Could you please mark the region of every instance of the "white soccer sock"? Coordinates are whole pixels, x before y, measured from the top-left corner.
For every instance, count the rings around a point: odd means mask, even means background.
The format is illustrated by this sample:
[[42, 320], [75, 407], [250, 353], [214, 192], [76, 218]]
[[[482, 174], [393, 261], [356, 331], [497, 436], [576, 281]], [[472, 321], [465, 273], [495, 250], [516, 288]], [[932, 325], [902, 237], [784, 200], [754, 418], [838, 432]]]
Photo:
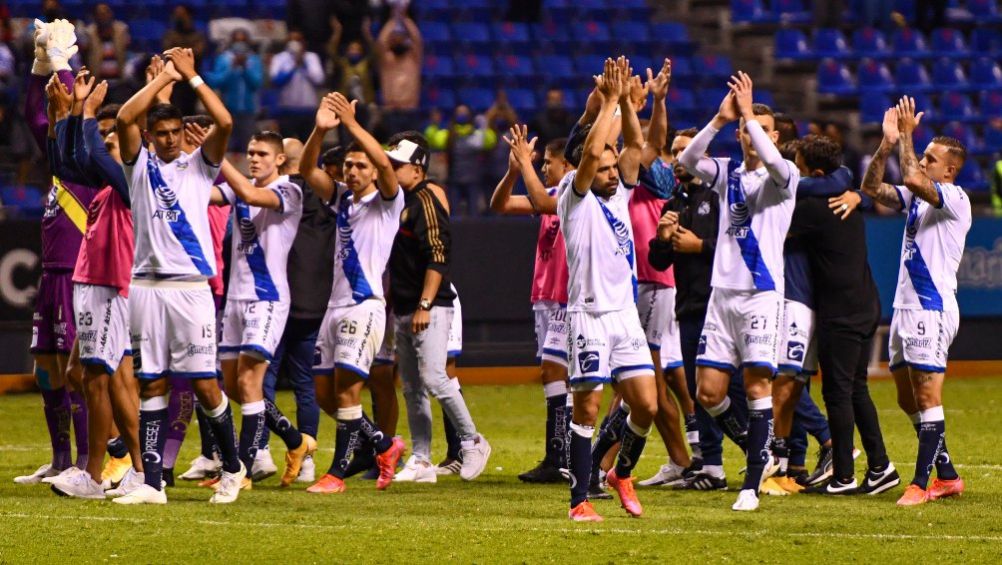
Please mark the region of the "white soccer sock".
[[263, 400], [241, 404], [241, 414], [245, 416], [259, 414], [264, 412], [266, 408], [264, 400]]
[[557, 382], [546, 383], [543, 385], [544, 397], [547, 399], [557, 396], [567, 394], [567, 387], [565, 381], [555, 381]]
[[921, 423], [945, 421], [945, 416], [943, 406], [937, 406], [925, 410], [920, 413]]
[[205, 411], [206, 415], [211, 418], [217, 418], [223, 414], [228, 406], [229, 399], [225, 393], [221, 391], [221, 400], [220, 405], [216, 407]]
[[773, 404], [772, 395], [757, 399], [749, 399], [747, 400], [749, 410], [764, 410], [772, 408]]
[[724, 470], [722, 465], [705, 465], [702, 467], [702, 471], [715, 478], [721, 478], [725, 476]]
[[731, 402], [730, 398], [727, 396], [725, 396], [722, 402], [714, 406], [706, 408], [707, 413], [712, 417], [716, 417], [728, 410], [730, 408]]
[[651, 426], [649, 426], [645, 429], [635, 424], [632, 420], [632, 416], [627, 416], [626, 424], [632, 432], [641, 437], [646, 437], [650, 434], [651, 430]]
[[336, 420], [343, 421], [358, 420], [362, 418], [363, 413], [363, 409], [361, 405], [358, 405], [345, 408], [338, 408], [336, 411]]
[[581, 437], [586, 438], [590, 440], [594, 435], [595, 430], [594, 426], [588, 426], [577, 424], [573, 422], [570, 425], [571, 431]]

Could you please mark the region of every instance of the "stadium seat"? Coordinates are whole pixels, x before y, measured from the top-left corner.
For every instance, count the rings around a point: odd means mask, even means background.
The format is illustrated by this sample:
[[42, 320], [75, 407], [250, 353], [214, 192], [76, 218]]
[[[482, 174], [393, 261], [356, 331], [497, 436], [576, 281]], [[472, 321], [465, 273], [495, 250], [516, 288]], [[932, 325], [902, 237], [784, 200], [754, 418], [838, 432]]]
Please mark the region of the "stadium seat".
[[422, 38], [426, 42], [437, 42], [446, 43], [452, 41], [452, 34], [448, 25], [442, 22], [436, 21], [424, 21], [419, 24], [419, 28]]
[[499, 73], [507, 77], [514, 79], [520, 86], [531, 87], [538, 78], [539, 74], [536, 69], [532, 59], [528, 57], [513, 55], [506, 55], [495, 58], [495, 65]]
[[444, 56], [426, 55], [423, 62], [423, 74], [425, 78], [436, 80], [455, 78], [456, 74], [455, 66], [452, 58]]
[[910, 28], [904, 28], [895, 33], [893, 39], [893, 52], [895, 56], [900, 57], [919, 58], [928, 56], [929, 54], [925, 41], [921, 33]]
[[969, 97], [965, 94], [957, 92], [949, 92], [942, 95], [940, 100], [939, 111], [942, 119], [950, 121], [963, 121], [967, 122], [979, 119], [975, 112], [973, 105]]
[[809, 23], [812, 19], [812, 15], [810, 11], [802, 0], [773, 0], [772, 4], [773, 10], [777, 15], [780, 22], [786, 24], [804, 24]]
[[879, 30], [869, 27], [858, 29], [853, 33], [852, 48], [858, 55], [875, 59], [881, 59], [889, 57], [891, 53], [888, 48], [884, 34]]
[[904, 59], [897, 64], [894, 75], [895, 81], [899, 89], [905, 91], [919, 91], [924, 92], [931, 89], [931, 83], [927, 72], [924, 66], [920, 63], [911, 59]]
[[691, 77], [693, 72], [691, 61], [688, 57], [670, 57], [672, 65], [672, 73], [673, 79], [677, 77], [686, 78]]
[[530, 28], [528, 24], [524, 23], [508, 22], [498, 22], [492, 25], [493, 34], [497, 41], [507, 43], [527, 43], [531, 42]]
[[669, 112], [681, 110], [690, 110], [695, 108], [695, 98], [693, 92], [689, 90], [685, 90], [675, 87], [669, 89], [666, 103]]
[[985, 128], [984, 135], [984, 140], [983, 147], [986, 153], [1002, 152], [1002, 125], [996, 126], [990, 124]]
[[713, 81], [719, 79], [725, 79], [730, 77], [734, 72], [730, 57], [718, 55], [702, 55], [694, 58], [693, 63], [697, 76], [705, 77]]
[[636, 48], [641, 48], [645, 47], [651, 43], [651, 38], [650, 29], [646, 22], [638, 21], [620, 21], [612, 23], [611, 28], [612, 36], [618, 40], [632, 45]]
[[[974, 132], [969, 126], [959, 122], [951, 122], [942, 128], [941, 134], [958, 139], [967, 147], [972, 148], [976, 146], [977, 142]], [[917, 145], [917, 150], [922, 151]]]
[[1002, 15], [1000, 12], [997, 0], [966, 0], [966, 6], [976, 21], [981, 23], [994, 24], [1002, 22]]
[[815, 56], [808, 46], [806, 35], [801, 30], [795, 29], [781, 29], [776, 32], [775, 37], [775, 49], [774, 51], [776, 59], [780, 61], [800, 61], [813, 59]]
[[892, 106], [892, 102], [889, 97], [879, 93], [880, 92], [866, 92], [860, 98], [860, 120], [864, 123], [881, 123], [886, 110]]
[[478, 46], [484, 46], [493, 44], [494, 42], [487, 24], [478, 22], [461, 22], [452, 24], [453, 41]]
[[975, 160], [971, 159], [966, 162], [964, 166], [958, 174], [956, 181], [957, 184], [969, 192], [981, 192], [987, 190], [988, 186], [988, 182], [986, 181], [982, 170]]
[[991, 118], [1002, 118], [1002, 91], [995, 90], [982, 92], [979, 97], [980, 99], [980, 112], [984, 117]]
[[533, 90], [527, 89], [508, 89], [506, 92], [511, 106], [522, 115], [529, 116], [539, 109], [539, 103], [536, 94]]
[[22, 217], [39, 217], [43, 214], [45, 199], [45, 195], [39, 188], [32, 186], [3, 186], [0, 190], [0, 200], [6, 210], [17, 209]]
[[976, 27], [971, 34], [970, 46], [973, 53], [984, 56], [993, 56], [997, 59], [1002, 53], [1002, 34], [996, 29], [988, 27]]
[[935, 132], [930, 128], [924, 125], [920, 125], [913, 131], [913, 145], [917, 151], [925, 150], [924, 149], [931, 141], [935, 135]]
[[823, 58], [828, 58], [845, 59], [852, 56], [842, 32], [836, 29], [821, 28], [815, 31], [813, 42], [813, 50], [816, 56]]
[[475, 112], [484, 112], [494, 103], [495, 97], [494, 93], [491, 89], [485, 88], [462, 88], [457, 93], [457, 103], [466, 104]]
[[663, 22], [654, 24], [650, 27], [652, 40], [660, 43], [677, 44], [686, 44], [690, 41], [687, 28], [685, 24], [674, 22]]
[[570, 42], [568, 27], [551, 20], [544, 20], [543, 23], [530, 25], [535, 41], [541, 45], [552, 45], [555, 50], [559, 51]]
[[777, 18], [766, 8], [761, 0], [731, 0], [731, 21], [735, 23], [744, 23], [748, 24], [761, 23], [772, 23], [777, 21]]
[[456, 68], [459, 75], [477, 79], [490, 79], [496, 75], [496, 71], [493, 58], [489, 56], [469, 54], [456, 57]]
[[594, 76], [603, 72], [604, 64], [607, 57], [604, 55], [580, 55], [575, 58], [575, 67], [578, 74], [585, 76]]
[[577, 33], [573, 34], [572, 39], [576, 39], [579, 45], [584, 48], [592, 51], [606, 53], [611, 45], [612, 37], [608, 24], [598, 21], [589, 21], [579, 23], [575, 28]]
[[536, 67], [542, 75], [548, 79], [559, 80], [571, 78], [576, 75], [572, 61], [570, 57], [563, 55], [544, 55], [537, 58], [537, 63]]
[[422, 106], [425, 108], [437, 108], [446, 112], [451, 112], [457, 105], [456, 95], [453, 90], [445, 88], [440, 88], [436, 86], [426, 89], [422, 95]]
[[962, 58], [968, 57], [969, 53], [962, 33], [955, 29], [949, 28], [941, 28], [933, 31], [932, 36], [932, 50], [936, 55], [949, 57]]
[[889, 92], [895, 89], [895, 82], [892, 74], [886, 65], [872, 59], [863, 59], [860, 64], [857, 70], [857, 77], [858, 85], [861, 91], [876, 92]]
[[996, 60], [986, 57], [982, 57], [971, 63], [970, 72], [970, 82], [973, 87], [980, 89], [1002, 89], [1002, 68]]
[[937, 89], [943, 89], [954, 90], [965, 89], [970, 86], [962, 67], [956, 61], [943, 57], [934, 62], [932, 69], [932, 79]]
[[848, 68], [841, 63], [833, 59], [825, 59], [820, 65], [817, 73], [818, 87], [818, 93], [842, 96], [851, 96], [856, 94], [857, 89], [852, 76]]

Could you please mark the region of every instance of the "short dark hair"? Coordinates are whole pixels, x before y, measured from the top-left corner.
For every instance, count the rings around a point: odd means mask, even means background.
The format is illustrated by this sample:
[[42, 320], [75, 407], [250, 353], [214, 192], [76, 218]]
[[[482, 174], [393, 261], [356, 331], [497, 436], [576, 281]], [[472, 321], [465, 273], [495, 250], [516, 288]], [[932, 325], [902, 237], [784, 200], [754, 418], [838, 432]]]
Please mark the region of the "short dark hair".
[[674, 138], [681, 137], [689, 137], [691, 138], [697, 135], [699, 130], [695, 127], [691, 127], [676, 131]]
[[99, 109], [95, 117], [98, 122], [108, 119], [116, 119], [121, 106], [120, 104], [106, 104]]
[[771, 107], [765, 104], [759, 103], [752, 104], [752, 109], [753, 115], [758, 116], [766, 115], [775, 117], [775, 113]]
[[809, 170], [819, 169], [827, 175], [837, 170], [842, 164], [842, 147], [829, 137], [820, 135], [809, 135], [803, 139], [798, 150]]
[[183, 115], [179, 107], [169, 104], [156, 104], [147, 111], [147, 127], [150, 131], [155, 127], [158, 122], [169, 120], [174, 120], [183, 121]]
[[[426, 137], [420, 132], [413, 130], [407, 130], [392, 135], [387, 142], [387, 146], [392, 148], [399, 144], [402, 141], [406, 140], [411, 142], [418, 146], [423, 151], [425, 156], [429, 156], [431, 153], [430, 146]], [[414, 165], [418, 166], [422, 165]]]
[[214, 124], [214, 120], [210, 116], [203, 114], [197, 114], [195, 115], [185, 116], [182, 122], [186, 125], [194, 123], [205, 129], [211, 128]]
[[563, 137], [554, 139], [548, 142], [545, 147], [545, 151], [550, 152], [551, 154], [560, 156], [562, 159], [567, 143], [568, 139]]
[[948, 136], [936, 136], [930, 141], [933, 143], [944, 146], [948, 149], [948, 154], [954, 157], [960, 161], [958, 168], [962, 167], [966, 160], [967, 156], [967, 150], [965, 145], [958, 139]]
[[775, 128], [779, 133], [779, 138], [778, 142], [780, 146], [789, 141], [799, 138], [799, 132], [795, 120], [790, 116], [784, 113], [776, 113], [774, 116]]
[[267, 143], [276, 149], [276, 154], [280, 154], [284, 153], [283, 137], [277, 132], [269, 130], [262, 130], [252, 135], [251, 141]]
[[783, 158], [791, 161], [795, 161], [796, 155], [803, 143], [803, 141], [795, 138], [787, 141], [779, 145], [779, 150]]
[[342, 167], [345, 159], [346, 151], [344, 147], [338, 145], [324, 152], [321, 158], [321, 165], [325, 167], [330, 166]]

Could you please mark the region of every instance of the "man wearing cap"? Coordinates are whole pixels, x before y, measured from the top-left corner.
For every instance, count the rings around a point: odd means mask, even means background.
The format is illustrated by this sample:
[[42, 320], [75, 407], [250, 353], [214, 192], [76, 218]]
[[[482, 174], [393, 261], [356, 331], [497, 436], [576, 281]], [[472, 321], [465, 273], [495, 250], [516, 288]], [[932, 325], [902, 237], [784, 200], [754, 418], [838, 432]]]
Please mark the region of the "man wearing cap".
[[431, 412], [428, 394], [438, 399], [446, 416], [456, 429], [461, 441], [463, 460], [460, 475], [463, 480], [474, 480], [484, 469], [491, 452], [490, 444], [478, 433], [456, 380], [449, 378], [446, 372], [449, 332], [453, 314], [454, 295], [449, 276], [451, 234], [449, 222], [448, 200], [442, 187], [429, 181], [427, 175], [429, 152], [427, 140], [416, 131], [397, 133], [390, 138], [388, 156], [393, 162], [397, 180], [406, 193], [399, 229], [394, 240], [389, 262], [391, 299], [396, 320], [396, 353], [403, 385], [413, 446], [413, 455], [407, 464], [434, 473], [431, 461]]

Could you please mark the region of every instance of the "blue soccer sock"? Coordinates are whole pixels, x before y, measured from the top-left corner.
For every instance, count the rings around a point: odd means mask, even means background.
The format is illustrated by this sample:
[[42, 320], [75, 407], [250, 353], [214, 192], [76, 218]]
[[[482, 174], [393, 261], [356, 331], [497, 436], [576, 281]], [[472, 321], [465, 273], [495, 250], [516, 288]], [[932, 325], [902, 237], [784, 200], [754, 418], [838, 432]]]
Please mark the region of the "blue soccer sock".
[[281, 411], [274, 402], [266, 398], [264, 401], [265, 407], [266, 422], [269, 429], [281, 438], [286, 445], [287, 449], [292, 450], [299, 448], [303, 440], [302, 435], [285, 415]]
[[570, 503], [571, 509], [587, 500], [592, 460], [591, 441], [595, 431], [594, 427], [577, 424], [573, 422], [570, 425], [570, 453], [569, 468], [571, 475], [571, 499]]
[[[221, 391], [222, 399], [220, 405], [213, 409], [206, 411], [206, 416], [209, 422], [220, 453], [223, 471], [230, 473], [239, 473], [241, 464], [239, 457], [237, 436], [233, 416], [228, 397]], [[250, 473], [251, 469], [247, 468], [245, 472]]]
[[772, 444], [772, 450], [773, 454], [779, 461], [780, 470], [776, 474], [777, 477], [786, 476], [789, 464], [789, 448], [787, 442], [787, 438], [783, 437], [774, 437]]
[[[945, 437], [945, 427], [944, 434], [941, 441], [941, 448], [935, 462], [936, 471], [938, 478], [945, 480], [954, 480], [960, 477], [953, 464], [947, 448]], [[917, 412], [909, 415], [917, 435], [920, 436], [921, 416], [921, 412]]]
[[645, 429], [640, 427], [633, 423], [631, 418], [628, 416], [622, 432], [622, 442], [616, 464], [615, 469], [616, 476], [619, 478], [627, 478], [631, 476], [632, 471], [642, 454], [650, 431], [650, 425]]
[[168, 419], [168, 397], [164, 395], [140, 400], [139, 434], [145, 483], [159, 491], [161, 487], [163, 465], [162, 460], [166, 442], [166, 427]]
[[196, 403], [196, 408], [195, 413], [197, 418], [201, 445], [200, 448], [201, 455], [207, 459], [219, 458], [219, 451], [217, 443], [213, 434], [211, 424], [203, 408], [200, 403]]
[[250, 474], [266, 425], [265, 406], [264, 400], [241, 404], [242, 419], [238, 447], [240, 460]]
[[714, 418], [719, 427], [727, 437], [731, 439], [743, 451], [747, 452], [748, 436], [749, 431], [740, 423], [729, 396], [725, 396], [722, 402], [715, 406], [706, 408], [707, 413]]
[[352, 407], [338, 408], [336, 413], [337, 427], [335, 437], [335, 445], [334, 456], [328, 473], [343, 480], [346, 474], [352, 455], [362, 441], [361, 435], [362, 417], [363, 412], [360, 404]]
[[945, 418], [942, 405], [921, 411], [921, 421], [918, 436], [918, 453], [915, 466], [915, 473], [912, 483], [926, 490], [932, 469], [933, 470], [942, 451], [945, 433]]
[[749, 414], [748, 437], [746, 455], [747, 468], [742, 490], [751, 489], [757, 493], [761, 482], [765, 466], [768, 462], [769, 454], [768, 449], [773, 430], [772, 396], [768, 396], [760, 399], [748, 400]]
[[129, 454], [127, 446], [121, 436], [119, 436], [107, 441], [107, 450], [110, 457], [121, 459]]
[[565, 436], [563, 432], [567, 427], [568, 412], [567, 407], [567, 390], [565, 381], [544, 384], [544, 392], [547, 409], [545, 428], [546, 461], [557, 467], [566, 467], [564, 451]]
[[592, 464], [592, 474], [597, 475], [602, 460], [611, 448], [622, 439], [622, 434], [629, 412], [628, 406], [624, 403], [620, 403], [616, 410], [603, 421], [603, 426], [600, 430], [599, 436], [591, 450]]
[[361, 416], [360, 430], [364, 439], [372, 446], [377, 454], [383, 453], [392, 447], [392, 438], [383, 433], [375, 423], [362, 411]]

